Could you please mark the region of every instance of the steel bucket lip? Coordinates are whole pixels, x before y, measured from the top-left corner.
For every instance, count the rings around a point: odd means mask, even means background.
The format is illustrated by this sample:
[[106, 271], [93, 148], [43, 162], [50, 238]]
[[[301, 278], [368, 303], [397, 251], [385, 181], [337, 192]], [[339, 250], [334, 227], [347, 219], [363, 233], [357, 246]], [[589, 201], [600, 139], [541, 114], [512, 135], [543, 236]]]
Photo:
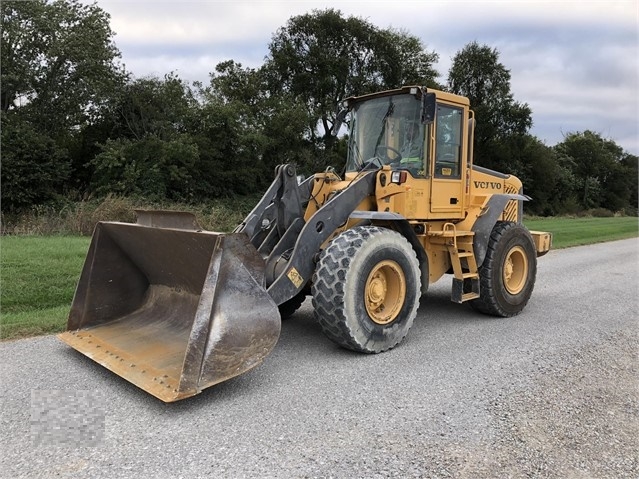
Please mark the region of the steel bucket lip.
[[60, 333], [57, 337], [76, 350], [136, 386], [164, 402], [172, 402], [198, 394], [200, 391], [196, 389], [180, 390], [180, 378], [166, 374], [165, 370], [158, 369], [148, 364], [140, 363], [135, 356], [103, 341], [89, 330], [79, 330]]
[[91, 325], [62, 333], [58, 337], [66, 343], [103, 366], [165, 402], [169, 402], [198, 393], [197, 389], [188, 390], [180, 385], [189, 340], [199, 300], [199, 296], [183, 291], [178, 291], [167, 286], [149, 285], [143, 300], [135, 311], [125, 315], [113, 318], [106, 322]]

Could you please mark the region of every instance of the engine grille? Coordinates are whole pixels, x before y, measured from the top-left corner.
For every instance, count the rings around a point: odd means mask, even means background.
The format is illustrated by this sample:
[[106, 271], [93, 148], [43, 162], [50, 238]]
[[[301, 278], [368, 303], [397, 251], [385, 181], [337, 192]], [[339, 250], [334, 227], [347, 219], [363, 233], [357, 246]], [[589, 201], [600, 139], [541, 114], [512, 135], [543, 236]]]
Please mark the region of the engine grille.
[[[518, 218], [518, 201], [516, 200], [509, 201], [504, 209], [503, 216], [503, 221], [509, 221], [516, 222]], [[504, 193], [509, 194], [518, 194], [519, 192], [514, 186], [507, 183], [505, 183], [504, 188]]]

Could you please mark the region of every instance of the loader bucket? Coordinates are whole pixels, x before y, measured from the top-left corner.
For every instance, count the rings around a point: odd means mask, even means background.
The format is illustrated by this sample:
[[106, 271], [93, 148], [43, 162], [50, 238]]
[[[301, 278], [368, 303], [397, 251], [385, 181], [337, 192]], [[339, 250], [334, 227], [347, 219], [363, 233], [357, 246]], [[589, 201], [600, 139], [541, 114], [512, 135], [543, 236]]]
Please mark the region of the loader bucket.
[[281, 324], [278, 308], [266, 291], [264, 281], [264, 262], [245, 234], [223, 234], [193, 230], [161, 227], [151, 224], [132, 224], [107, 222], [97, 224], [73, 301], [66, 331], [58, 337], [77, 350], [161, 400], [171, 402], [197, 394], [203, 389], [243, 373], [260, 364], [278, 341]]

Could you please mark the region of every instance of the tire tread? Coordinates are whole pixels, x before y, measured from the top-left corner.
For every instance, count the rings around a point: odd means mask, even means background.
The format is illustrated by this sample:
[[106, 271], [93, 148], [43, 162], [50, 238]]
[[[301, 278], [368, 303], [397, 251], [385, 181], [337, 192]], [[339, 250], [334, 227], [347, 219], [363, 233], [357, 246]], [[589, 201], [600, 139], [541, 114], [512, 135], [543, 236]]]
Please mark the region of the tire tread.
[[479, 269], [480, 277], [480, 298], [471, 301], [470, 304], [472, 308], [484, 314], [503, 317], [511, 317], [520, 313], [526, 305], [534, 287], [536, 272], [536, 255], [529, 259], [529, 268], [532, 268], [532, 276], [531, 280], [526, 287], [526, 292], [527, 296], [516, 311], [508, 311], [500, 303], [496, 288], [501, 287], [492, 280], [494, 276], [494, 269], [500, 267], [499, 260], [499, 248], [505, 237], [513, 234], [519, 235], [527, 241], [534, 247], [529, 233], [522, 225], [512, 222], [499, 221], [495, 225], [491, 233], [488, 244], [487, 251], [483, 264]]
[[398, 233], [388, 229], [374, 226], [361, 226], [347, 230], [336, 237], [322, 253], [313, 277], [312, 296], [312, 301], [317, 319], [325, 336], [336, 344], [351, 350], [368, 353], [376, 353], [385, 351], [394, 347], [403, 339], [405, 335], [372, 350], [369, 345], [359, 343], [346, 319], [344, 301], [344, 286], [347, 274], [352, 259], [362, 245], [376, 236], [393, 234], [392, 241], [403, 241], [413, 252], [413, 256], [410, 260], [417, 270], [416, 281], [420, 283], [419, 268], [416, 255], [405, 238]]

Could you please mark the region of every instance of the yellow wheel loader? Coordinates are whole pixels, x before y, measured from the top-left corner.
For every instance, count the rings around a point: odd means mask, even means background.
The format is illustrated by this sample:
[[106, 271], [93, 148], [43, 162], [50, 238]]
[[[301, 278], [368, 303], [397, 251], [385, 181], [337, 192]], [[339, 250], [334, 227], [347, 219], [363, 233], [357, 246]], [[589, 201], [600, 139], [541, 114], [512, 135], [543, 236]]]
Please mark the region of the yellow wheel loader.
[[522, 202], [528, 200], [517, 178], [474, 165], [472, 154], [474, 117], [467, 98], [414, 85], [405, 88], [346, 99], [337, 121], [349, 120], [349, 150], [345, 172], [341, 176], [330, 168], [301, 182], [292, 164], [279, 166], [271, 186], [245, 220], [230, 234], [202, 231], [189, 213], [139, 211], [137, 224], [106, 222], [97, 224], [73, 302], [66, 331], [59, 337], [79, 351], [167, 403], [194, 395], [203, 389], [243, 373], [260, 364], [277, 343], [282, 320], [293, 314], [309, 295], [322, 330], [328, 338], [342, 347], [365, 353], [379, 353], [400, 344], [413, 323], [421, 299], [429, 285], [447, 274], [452, 276], [452, 302], [467, 302], [480, 313], [506, 317], [521, 313], [532, 293], [536, 275], [536, 258], [551, 249], [551, 234], [528, 231], [522, 224]]

